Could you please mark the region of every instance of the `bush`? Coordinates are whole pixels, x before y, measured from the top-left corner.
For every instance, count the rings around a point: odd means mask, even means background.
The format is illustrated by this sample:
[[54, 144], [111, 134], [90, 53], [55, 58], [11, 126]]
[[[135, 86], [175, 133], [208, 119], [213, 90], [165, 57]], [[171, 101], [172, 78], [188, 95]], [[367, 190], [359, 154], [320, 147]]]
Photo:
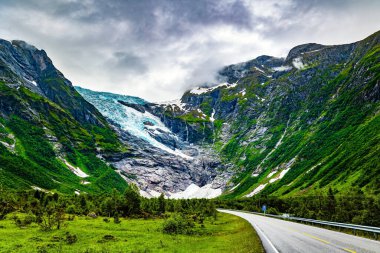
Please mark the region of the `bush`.
[[66, 213], [69, 214], [75, 214], [76, 213], [76, 209], [75, 205], [71, 204], [73, 205], [69, 205], [66, 209]]
[[95, 219], [96, 217], [97, 219], [97, 217], [96, 213], [92, 212], [90, 212], [87, 216]]
[[104, 235], [102, 239], [97, 241], [99, 243], [105, 243], [113, 241], [117, 241], [117, 239], [112, 235]]
[[192, 220], [186, 219], [183, 215], [175, 214], [170, 218], [165, 221], [163, 225], [163, 233], [170, 234], [191, 234], [193, 231], [194, 226], [194, 222]]
[[20, 228], [25, 227], [29, 225], [34, 222], [35, 222], [35, 217], [31, 215], [27, 215], [22, 219], [21, 219], [16, 215], [15, 214], [12, 218], [16, 226]]
[[269, 207], [267, 211], [266, 212], [267, 214], [271, 214], [276, 215], [280, 214], [278, 210], [274, 207]]
[[65, 240], [67, 244], [72, 244], [76, 242], [77, 240], [77, 236], [74, 234], [70, 234], [68, 231], [66, 234], [66, 238]]

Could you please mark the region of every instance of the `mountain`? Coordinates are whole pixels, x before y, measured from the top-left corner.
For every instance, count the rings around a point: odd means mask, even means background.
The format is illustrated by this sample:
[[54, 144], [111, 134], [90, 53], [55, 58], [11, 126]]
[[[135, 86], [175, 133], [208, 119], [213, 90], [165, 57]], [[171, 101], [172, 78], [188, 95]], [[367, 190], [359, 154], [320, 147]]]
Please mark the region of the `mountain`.
[[210, 87], [200, 87], [187, 91], [179, 100], [162, 103], [151, 103], [140, 98], [95, 91], [74, 87], [54, 66], [44, 51], [19, 41], [0, 41], [0, 182], [3, 187], [21, 189], [39, 188], [67, 193], [97, 192], [126, 189], [128, 183], [135, 183], [143, 196], [150, 197], [164, 193], [170, 198], [216, 197], [227, 198], [250, 197], [256, 195], [291, 196], [320, 194], [332, 188], [335, 193], [346, 193], [354, 189], [369, 195], [378, 195], [380, 187], [380, 79], [380, 31], [363, 40], [350, 44], [329, 46], [314, 44], [301, 45], [291, 49], [286, 58], [262, 56], [247, 62], [226, 66], [217, 73], [219, 82]]
[[119, 141], [117, 135], [104, 118], [95, 107], [82, 98], [69, 81], [56, 69], [46, 53], [22, 41], [8, 41], [0, 40], [0, 184], [1, 188], [26, 189], [40, 189], [46, 191], [55, 191], [67, 193], [89, 193], [109, 191], [115, 188], [122, 190], [126, 188], [127, 184], [115, 170], [101, 159], [102, 155], [125, 152], [127, 148]]
[[210, 88], [196, 88], [185, 93], [177, 104], [153, 106], [153, 110], [165, 124], [183, 139], [187, 139], [195, 144], [205, 142], [217, 152], [224, 163], [232, 163], [235, 171], [231, 183], [224, 192], [223, 198], [248, 197], [258, 194], [286, 196], [305, 194], [310, 195], [325, 191], [330, 187], [337, 192], [347, 192], [354, 187], [368, 194], [379, 194], [380, 184], [380, 106], [379, 102], [380, 96], [380, 31], [363, 40], [346, 45], [326, 46], [315, 44], [304, 44], [291, 49], [286, 58], [262, 56], [250, 61], [228, 66], [219, 71], [219, 80], [225, 82]]
[[[330, 187], [336, 192], [345, 193], [355, 188], [367, 194], [379, 194], [380, 184], [380, 115], [380, 87], [379, 83], [380, 63], [380, 33], [378, 32], [359, 42], [343, 45], [327, 46], [316, 44], [304, 44], [291, 49], [286, 58], [262, 56], [247, 62], [227, 66], [218, 72], [220, 83], [210, 87], [199, 87], [186, 92], [180, 100], [159, 104], [151, 103], [135, 98], [106, 93], [98, 93], [78, 88], [79, 92], [90, 102], [122, 133], [128, 133], [137, 138], [134, 147], [136, 154], [135, 158], [127, 158], [114, 163], [118, 169], [132, 175], [129, 180], [135, 182], [146, 191], [156, 195], [162, 191], [172, 196], [172, 191], [182, 190], [188, 186], [181, 196], [187, 196], [201, 186], [215, 190], [211, 197], [223, 192], [222, 198], [249, 197], [258, 194], [284, 196], [311, 195], [327, 191]], [[207, 174], [199, 181], [194, 176], [173, 187], [182, 174], [199, 175], [200, 171]], [[172, 177], [175, 168], [167, 168], [173, 162], [186, 169]], [[201, 170], [192, 167], [192, 160], [206, 160]], [[170, 153], [174, 160], [165, 158]], [[142, 155], [141, 150], [147, 151]]]

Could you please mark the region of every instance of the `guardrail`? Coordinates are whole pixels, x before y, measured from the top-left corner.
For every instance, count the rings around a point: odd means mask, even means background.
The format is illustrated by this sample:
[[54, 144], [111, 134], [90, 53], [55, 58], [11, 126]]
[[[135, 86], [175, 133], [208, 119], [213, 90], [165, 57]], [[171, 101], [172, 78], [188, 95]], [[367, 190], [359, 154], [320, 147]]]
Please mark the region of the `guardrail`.
[[289, 216], [289, 217], [281, 215], [266, 214], [262, 213], [246, 211], [238, 210], [230, 210], [233, 211], [238, 211], [255, 214], [259, 215], [272, 217], [286, 220], [290, 220], [308, 223], [313, 224], [325, 225], [327, 226], [336, 227], [340, 229], [342, 228], [349, 229], [353, 230], [354, 234], [355, 235], [356, 235], [356, 231], [361, 231], [371, 233], [373, 233], [376, 240], [378, 239], [378, 234], [380, 234], [380, 227], [376, 227], [353, 224], [335, 222], [319, 220], [310, 219], [295, 217]]

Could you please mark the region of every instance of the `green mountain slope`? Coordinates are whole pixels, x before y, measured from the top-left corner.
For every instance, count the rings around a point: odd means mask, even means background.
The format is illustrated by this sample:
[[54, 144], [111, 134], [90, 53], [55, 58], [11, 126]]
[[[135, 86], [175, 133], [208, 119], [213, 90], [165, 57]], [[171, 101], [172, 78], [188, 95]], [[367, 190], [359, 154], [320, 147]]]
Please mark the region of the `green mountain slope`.
[[[247, 197], [260, 194], [281, 196], [310, 195], [326, 192], [331, 186], [336, 192], [347, 192], [353, 188], [357, 188], [370, 195], [378, 195], [380, 187], [380, 72], [380, 31], [363, 40], [352, 44], [333, 46], [326, 46], [315, 44], [302, 45], [292, 49], [286, 59], [262, 56], [249, 62], [228, 66], [220, 71], [221, 79], [230, 83], [210, 88], [199, 88], [185, 93], [181, 100], [184, 110], [171, 106], [163, 107], [162, 120], [170, 125], [188, 124], [201, 135], [207, 133], [206, 141], [224, 157], [224, 161], [235, 165], [236, 171], [230, 187], [224, 193], [224, 198]], [[184, 132], [178, 131], [180, 135]]]
[[96, 155], [121, 152], [126, 150], [119, 141], [116, 134], [97, 110], [77, 93], [71, 84], [54, 66], [43, 50], [38, 50], [24, 42], [16, 41], [11, 42], [0, 40], [0, 186], [4, 188], [25, 189], [36, 188], [67, 193], [80, 192], [98, 192], [109, 191], [115, 188], [122, 190], [127, 187], [126, 182], [109, 166]]

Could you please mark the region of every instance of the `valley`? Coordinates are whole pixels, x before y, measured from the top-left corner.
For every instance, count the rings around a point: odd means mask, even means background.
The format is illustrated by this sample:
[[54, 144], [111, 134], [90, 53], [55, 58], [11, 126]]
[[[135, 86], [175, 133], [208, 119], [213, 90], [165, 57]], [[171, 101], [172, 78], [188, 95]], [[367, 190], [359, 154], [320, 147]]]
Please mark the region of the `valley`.
[[[92, 92], [78, 87], [78, 91], [102, 113], [118, 129], [142, 140], [137, 149], [145, 144], [159, 152], [169, 154], [186, 170], [192, 171], [188, 180], [178, 188], [144, 180], [139, 186], [156, 195], [163, 191], [169, 196], [175, 191], [185, 191], [192, 183], [194, 188], [211, 187], [214, 197], [222, 194], [224, 198], [251, 197], [261, 192], [268, 195], [320, 194], [332, 186], [337, 193], [344, 193], [354, 186], [371, 195], [377, 195], [379, 181], [377, 169], [370, 169], [377, 164], [378, 136], [378, 75], [373, 72], [378, 62], [378, 32], [363, 41], [339, 46], [326, 46], [315, 44], [300, 45], [291, 50], [286, 59], [267, 56], [261, 56], [251, 61], [225, 67], [217, 74], [221, 84], [215, 86], [196, 88], [185, 93], [179, 101], [160, 103], [151, 103], [137, 98]], [[113, 97], [114, 105], [125, 115], [123, 120], [114, 112], [111, 116], [99, 96]], [[133, 175], [134, 167], [124, 161], [114, 163], [119, 169]], [[147, 177], [156, 180], [168, 178], [163, 169]], [[356, 151], [364, 149], [370, 151], [364, 159]], [[139, 120], [121, 126], [128, 117]], [[138, 173], [147, 175], [143, 165], [139, 164]], [[145, 160], [145, 166], [157, 167]], [[193, 167], [207, 169], [201, 171]], [[175, 180], [169, 180], [179, 182], [178, 175]], [[171, 160], [169, 164], [177, 164]]]
[[7, 0], [0, 3], [0, 252], [71, 253], [228, 252], [235, 253], [324, 252], [379, 253], [380, 247], [380, 1], [220, 0], [132, 0], [128, 1], [62, 0]]
[[[195, 88], [186, 92], [177, 102], [154, 103], [135, 97], [93, 91], [74, 86], [54, 66], [44, 51], [20, 41], [2, 41], [1, 60], [1, 146], [2, 172], [1, 183], [5, 188], [31, 189], [37, 187], [46, 191], [70, 193], [110, 191], [116, 185], [120, 191], [130, 183], [137, 184], [143, 197], [156, 197], [163, 193], [168, 197], [177, 198], [197, 197], [202, 198], [220, 197], [225, 198], [250, 197], [258, 194], [284, 196], [320, 194], [332, 187], [337, 195], [355, 187], [370, 195], [377, 195], [380, 181], [378, 176], [379, 124], [379, 32], [363, 40], [346, 45], [330, 46], [307, 44], [294, 47], [285, 58], [262, 56], [250, 61], [224, 67], [216, 74], [220, 84]], [[21, 167], [14, 165], [20, 162], [26, 165]], [[9, 184], [9, 178], [16, 182]]]

